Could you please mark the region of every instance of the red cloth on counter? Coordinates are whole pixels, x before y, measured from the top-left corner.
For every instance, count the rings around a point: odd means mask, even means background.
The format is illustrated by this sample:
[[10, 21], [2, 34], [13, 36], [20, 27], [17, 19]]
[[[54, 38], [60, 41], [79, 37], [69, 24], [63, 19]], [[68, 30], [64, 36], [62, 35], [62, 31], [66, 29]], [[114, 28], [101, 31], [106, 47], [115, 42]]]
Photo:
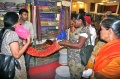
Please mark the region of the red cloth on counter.
[[57, 43], [59, 42], [54, 42], [53, 44], [43, 51], [36, 50], [36, 49], [32, 47], [28, 47], [28, 48], [26, 52], [28, 54], [34, 56], [41, 57], [45, 57], [54, 53], [61, 48], [59, 44]]

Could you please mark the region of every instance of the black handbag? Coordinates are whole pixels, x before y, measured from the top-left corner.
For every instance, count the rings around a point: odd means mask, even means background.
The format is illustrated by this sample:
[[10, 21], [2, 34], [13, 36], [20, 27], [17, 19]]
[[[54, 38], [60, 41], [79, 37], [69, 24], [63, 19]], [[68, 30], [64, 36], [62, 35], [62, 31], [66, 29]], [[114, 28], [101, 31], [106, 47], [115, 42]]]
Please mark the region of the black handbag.
[[90, 57], [94, 47], [91, 42], [91, 37], [90, 40], [91, 45], [89, 45], [82, 47], [79, 54], [80, 54], [81, 60], [81, 64], [85, 66], [86, 66]]
[[16, 68], [21, 69], [19, 62], [12, 56], [8, 55], [0, 54], [0, 78], [3, 79], [13, 79], [15, 75], [15, 67], [18, 67]]

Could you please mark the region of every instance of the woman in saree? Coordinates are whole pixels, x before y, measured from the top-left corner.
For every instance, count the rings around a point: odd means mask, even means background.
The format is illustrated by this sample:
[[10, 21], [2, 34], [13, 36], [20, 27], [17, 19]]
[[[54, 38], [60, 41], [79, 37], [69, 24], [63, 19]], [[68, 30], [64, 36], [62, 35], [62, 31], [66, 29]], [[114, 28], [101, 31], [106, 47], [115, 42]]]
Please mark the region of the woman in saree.
[[58, 43], [62, 46], [67, 46], [68, 48], [68, 55], [67, 53], [68, 57], [68, 65], [70, 69], [70, 71], [71, 79], [81, 79], [81, 76], [84, 69], [84, 67], [81, 63], [81, 59], [79, 53], [81, 48], [85, 45], [87, 45], [88, 39], [90, 34], [88, 28], [87, 28], [85, 23], [86, 23], [83, 16], [79, 14], [77, 18], [78, 18], [76, 21], [76, 23], [75, 28], [76, 28], [74, 32], [70, 35], [70, 39], [69, 40], [65, 40]]
[[99, 51], [99, 52], [95, 59], [94, 70], [94, 74], [96, 79], [120, 79], [120, 48], [119, 50], [120, 42], [120, 19], [115, 17], [116, 18], [109, 19], [111, 18], [104, 19], [101, 23], [101, 29], [100, 33], [101, 39], [107, 42]]

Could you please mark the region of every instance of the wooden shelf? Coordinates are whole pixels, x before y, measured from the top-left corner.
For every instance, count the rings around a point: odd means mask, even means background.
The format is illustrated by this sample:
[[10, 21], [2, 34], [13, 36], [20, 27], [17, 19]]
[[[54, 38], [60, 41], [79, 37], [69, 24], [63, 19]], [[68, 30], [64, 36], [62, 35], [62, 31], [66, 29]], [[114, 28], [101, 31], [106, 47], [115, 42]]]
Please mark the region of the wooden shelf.
[[63, 0], [39, 0], [41, 1], [45, 1], [54, 2], [59, 2]]
[[1, 29], [5, 26], [0, 26], [0, 30]]
[[47, 13], [45, 14], [50, 13], [53, 14], [51, 13], [55, 14], [59, 14], [61, 12], [39, 12], [42, 13]]
[[18, 13], [20, 11], [16, 11], [12, 10], [14, 11], [6, 10], [0, 10], [0, 12], [17, 12]]

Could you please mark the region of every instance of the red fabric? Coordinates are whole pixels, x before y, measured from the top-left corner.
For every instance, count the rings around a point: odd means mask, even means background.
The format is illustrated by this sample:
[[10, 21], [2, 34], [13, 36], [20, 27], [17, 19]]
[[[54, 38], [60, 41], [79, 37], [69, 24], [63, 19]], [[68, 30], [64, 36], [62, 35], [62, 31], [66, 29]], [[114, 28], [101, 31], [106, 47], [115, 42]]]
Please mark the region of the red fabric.
[[110, 42], [103, 46], [99, 52], [97, 58], [96, 56], [94, 68], [95, 73], [106, 67], [114, 58], [119, 57], [120, 57], [120, 40], [115, 40], [111, 42]]
[[93, 23], [91, 21], [91, 20], [90, 16], [84, 16], [85, 21], [89, 24]]
[[56, 52], [56, 51], [60, 49], [60, 45], [56, 42], [55, 42], [45, 50], [43, 51], [36, 50], [35, 48], [31, 47], [28, 48], [26, 52], [28, 54], [34, 56], [41, 57], [45, 57]]
[[32, 76], [36, 74], [41, 74], [45, 72], [48, 73], [48, 71], [50, 71], [57, 68], [57, 67], [62, 66], [57, 62], [59, 61], [56, 61], [46, 64], [34, 67], [31, 67], [29, 70], [29, 74]]

